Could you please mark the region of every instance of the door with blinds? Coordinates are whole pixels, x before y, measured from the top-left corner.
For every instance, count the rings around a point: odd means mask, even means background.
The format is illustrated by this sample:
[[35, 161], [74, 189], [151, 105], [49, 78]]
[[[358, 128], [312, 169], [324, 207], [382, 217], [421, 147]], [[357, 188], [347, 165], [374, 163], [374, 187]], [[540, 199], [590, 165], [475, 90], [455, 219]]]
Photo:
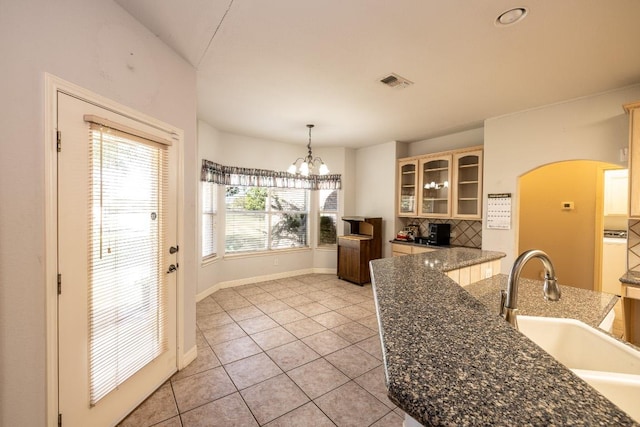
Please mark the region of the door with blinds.
[[176, 252], [176, 185], [175, 148], [169, 135], [164, 131], [65, 94], [58, 93], [58, 128], [61, 138], [58, 156], [58, 245], [59, 281], [58, 314], [59, 410], [64, 426], [109, 426], [117, 423], [176, 371]]

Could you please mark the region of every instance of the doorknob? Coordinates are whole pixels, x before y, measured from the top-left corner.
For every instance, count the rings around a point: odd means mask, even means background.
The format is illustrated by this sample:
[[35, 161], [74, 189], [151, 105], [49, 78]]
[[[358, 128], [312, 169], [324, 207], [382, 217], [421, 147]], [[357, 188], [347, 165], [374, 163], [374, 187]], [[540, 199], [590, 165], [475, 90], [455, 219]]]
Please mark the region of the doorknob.
[[171, 273], [176, 271], [178, 267], [176, 265], [172, 264], [171, 264], [168, 269], [167, 274]]

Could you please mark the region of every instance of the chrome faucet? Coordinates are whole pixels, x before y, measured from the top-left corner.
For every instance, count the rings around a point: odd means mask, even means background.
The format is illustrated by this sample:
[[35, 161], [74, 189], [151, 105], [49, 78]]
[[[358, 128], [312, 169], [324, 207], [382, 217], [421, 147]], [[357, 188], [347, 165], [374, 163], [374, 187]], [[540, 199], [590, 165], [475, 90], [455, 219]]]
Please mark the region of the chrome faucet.
[[544, 252], [540, 250], [528, 250], [519, 255], [514, 263], [508, 278], [507, 290], [501, 290], [500, 315], [504, 317], [514, 328], [518, 329], [517, 320], [517, 304], [518, 284], [521, 272], [525, 264], [532, 258], [539, 258], [543, 263], [545, 270], [545, 277], [543, 291], [545, 300], [556, 301], [560, 300], [561, 292], [557, 282], [553, 265], [548, 255]]

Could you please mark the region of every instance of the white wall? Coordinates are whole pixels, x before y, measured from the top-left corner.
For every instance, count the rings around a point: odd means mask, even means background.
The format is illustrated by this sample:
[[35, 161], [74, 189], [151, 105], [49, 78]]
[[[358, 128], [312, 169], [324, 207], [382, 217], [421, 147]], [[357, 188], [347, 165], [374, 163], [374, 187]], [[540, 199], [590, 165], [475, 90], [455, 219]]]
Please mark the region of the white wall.
[[[501, 251], [508, 255], [502, 264], [502, 272], [508, 272], [516, 256], [517, 245], [518, 201], [517, 183], [518, 177], [530, 170], [549, 163], [573, 159], [596, 160], [623, 165], [619, 157], [619, 150], [628, 146], [628, 117], [622, 109], [622, 104], [640, 100], [640, 85], [611, 92], [569, 101], [540, 108], [489, 119], [484, 122], [484, 208], [483, 249]], [[488, 193], [512, 193], [512, 225], [510, 230], [490, 230], [486, 228], [486, 201]]]
[[484, 132], [482, 127], [473, 129], [467, 131], [459, 132], [435, 138], [409, 143], [407, 149], [407, 154], [401, 157], [409, 157], [452, 150], [465, 148], [473, 146], [482, 145], [484, 136]]
[[383, 257], [391, 257], [391, 251], [389, 241], [395, 237], [395, 186], [397, 142], [391, 142], [359, 149], [356, 152], [356, 166], [357, 174], [356, 178], [355, 211], [345, 213], [349, 215], [354, 215], [372, 217], [382, 217], [383, 221], [382, 227], [383, 231]]
[[195, 129], [196, 82], [194, 70], [112, 1], [93, 0], [31, 1], [0, 1], [0, 53], [2, 57], [0, 120], [2, 131], [2, 153], [0, 157], [0, 340], [0, 426], [42, 426], [46, 425], [45, 364], [44, 188], [44, 71], [180, 128], [185, 131], [185, 223], [184, 250], [186, 347], [195, 346], [195, 193], [194, 188], [196, 156]]
[[[336, 270], [336, 249], [317, 249], [312, 247], [308, 250], [285, 251], [274, 253], [245, 256], [237, 255], [220, 257], [216, 260], [200, 266], [198, 277], [198, 295], [203, 296], [216, 289], [217, 285], [232, 282], [241, 283], [246, 280], [283, 274], [290, 272], [314, 268]], [[276, 170], [285, 170], [297, 158], [306, 155], [306, 144], [290, 144], [242, 136], [218, 131], [204, 121], [198, 121], [198, 132], [199, 157], [225, 165]], [[340, 194], [341, 199], [353, 192], [351, 188], [356, 177], [351, 177], [345, 170], [348, 159], [348, 149], [333, 147], [313, 147], [313, 155], [321, 157], [330, 168], [332, 173], [342, 174], [343, 188]], [[224, 238], [218, 238], [218, 254], [224, 254]], [[219, 236], [222, 237], [224, 223], [221, 216], [219, 223]], [[339, 217], [343, 215], [345, 202], [341, 200]], [[223, 206], [223, 198], [221, 194], [219, 206]]]

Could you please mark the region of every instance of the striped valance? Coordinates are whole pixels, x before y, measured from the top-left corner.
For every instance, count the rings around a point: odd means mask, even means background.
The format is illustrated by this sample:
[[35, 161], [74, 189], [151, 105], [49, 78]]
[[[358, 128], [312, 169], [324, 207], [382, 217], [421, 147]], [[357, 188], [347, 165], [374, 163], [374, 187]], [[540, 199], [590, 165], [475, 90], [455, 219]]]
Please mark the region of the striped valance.
[[248, 186], [309, 189], [314, 190], [329, 189], [341, 189], [341, 174], [319, 175], [312, 175], [305, 177], [300, 175], [262, 169], [227, 166], [221, 165], [211, 161], [203, 159], [201, 174], [201, 181], [233, 186]]

